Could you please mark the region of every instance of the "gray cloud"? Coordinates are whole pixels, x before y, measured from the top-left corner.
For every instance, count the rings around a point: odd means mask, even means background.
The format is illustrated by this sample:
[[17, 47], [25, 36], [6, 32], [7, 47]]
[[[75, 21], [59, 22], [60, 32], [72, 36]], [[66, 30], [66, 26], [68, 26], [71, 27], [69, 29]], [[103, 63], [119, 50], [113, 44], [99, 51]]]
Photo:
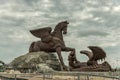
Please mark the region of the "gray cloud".
[[83, 37], [94, 36], [103, 36], [104, 37], [108, 35], [108, 33], [100, 31], [79, 31], [78, 34], [79, 37]]

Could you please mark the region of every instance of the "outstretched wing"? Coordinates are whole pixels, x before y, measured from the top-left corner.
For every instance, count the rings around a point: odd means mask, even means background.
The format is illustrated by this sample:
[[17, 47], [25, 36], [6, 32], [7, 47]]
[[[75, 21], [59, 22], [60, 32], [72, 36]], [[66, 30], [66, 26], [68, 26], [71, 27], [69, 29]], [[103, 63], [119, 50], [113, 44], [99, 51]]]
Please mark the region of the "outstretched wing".
[[38, 29], [32, 30], [29, 31], [36, 37], [41, 38], [41, 41], [45, 42], [49, 42], [52, 38], [51, 34], [52, 28], [50, 27], [47, 27]]
[[52, 28], [50, 27], [46, 27], [44, 28], [43, 28], [32, 30], [29, 31], [36, 37], [41, 38], [47, 35], [51, 35], [50, 34], [52, 30]]
[[101, 48], [97, 46], [88, 46], [88, 47], [93, 53], [93, 58], [90, 60], [95, 60], [96, 61], [102, 59], [100, 60], [105, 59], [106, 55], [105, 51]]

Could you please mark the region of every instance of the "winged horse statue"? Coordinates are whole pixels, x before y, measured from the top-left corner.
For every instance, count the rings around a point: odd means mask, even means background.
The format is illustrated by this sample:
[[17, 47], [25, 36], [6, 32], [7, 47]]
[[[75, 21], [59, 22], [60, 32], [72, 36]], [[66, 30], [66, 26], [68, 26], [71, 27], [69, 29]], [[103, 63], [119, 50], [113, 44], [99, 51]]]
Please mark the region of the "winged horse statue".
[[32, 42], [29, 49], [29, 52], [46, 51], [44, 52], [57, 52], [58, 57], [62, 66], [64, 70], [67, 70], [67, 67], [64, 63], [63, 58], [61, 54], [61, 51], [68, 51], [75, 52], [75, 49], [74, 48], [66, 47], [65, 43], [63, 39], [63, 34], [67, 34], [67, 30], [68, 26], [69, 23], [67, 21], [63, 21], [59, 23], [55, 26], [53, 33], [52, 30], [52, 28], [51, 27], [47, 27], [33, 30], [30, 30], [31, 33], [36, 37], [41, 38], [41, 39], [40, 41]]

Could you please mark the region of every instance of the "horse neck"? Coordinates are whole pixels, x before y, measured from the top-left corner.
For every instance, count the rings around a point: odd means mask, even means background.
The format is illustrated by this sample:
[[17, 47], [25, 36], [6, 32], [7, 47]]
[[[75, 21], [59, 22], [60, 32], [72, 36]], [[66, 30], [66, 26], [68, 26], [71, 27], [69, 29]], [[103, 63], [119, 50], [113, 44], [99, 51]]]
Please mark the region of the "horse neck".
[[63, 40], [63, 38], [62, 31], [58, 29], [54, 29], [53, 33], [52, 34], [53, 36], [58, 38], [62, 40]]

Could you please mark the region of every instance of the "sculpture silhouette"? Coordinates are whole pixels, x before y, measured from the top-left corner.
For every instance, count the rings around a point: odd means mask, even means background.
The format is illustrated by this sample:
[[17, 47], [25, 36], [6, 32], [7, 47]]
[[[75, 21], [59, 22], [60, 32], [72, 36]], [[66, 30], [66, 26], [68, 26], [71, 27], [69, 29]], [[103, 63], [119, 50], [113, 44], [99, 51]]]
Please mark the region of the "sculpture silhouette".
[[67, 25], [70, 24], [66, 21], [63, 21], [59, 23], [55, 26], [55, 28], [53, 32], [50, 31], [52, 31], [51, 27], [42, 28], [34, 30], [30, 30], [31, 33], [35, 36], [42, 39], [40, 40], [42, 41], [32, 42], [29, 49], [29, 52], [46, 51], [44, 52], [57, 52], [57, 54], [61, 63], [61, 66], [62, 64], [64, 70], [67, 70], [67, 65], [66, 67], [63, 61], [62, 54], [61, 56], [61, 51], [71, 51], [75, 52], [75, 49], [74, 48], [66, 47], [63, 39], [63, 34], [67, 34]]
[[81, 64], [77, 59], [76, 56], [75, 52], [71, 52], [68, 57], [69, 65], [70, 69], [75, 68], [80, 68]]
[[[69, 54], [68, 60], [69, 62], [70, 70], [73, 71], [112, 71], [112, 69], [108, 62], [106, 61], [105, 60], [102, 64], [98, 64], [97, 61], [97, 60], [101, 60], [105, 59], [106, 55], [106, 54], [103, 49], [97, 46], [88, 46], [88, 48], [92, 51], [83, 50], [79, 52], [82, 54], [84, 54], [88, 56], [89, 60], [86, 62], [82, 62], [77, 61], [77, 60], [75, 56], [75, 52], [73, 55], [73, 53]], [[76, 64], [76, 60], [77, 62]]]
[[98, 62], [97, 64], [97, 60], [101, 60], [105, 59], [106, 55], [106, 54], [103, 49], [97, 46], [88, 46], [88, 47], [92, 52], [85, 50], [80, 51], [81, 54], [84, 54], [88, 56], [89, 60], [88, 59], [87, 64], [88, 66], [92, 65], [96, 65], [97, 67]]

